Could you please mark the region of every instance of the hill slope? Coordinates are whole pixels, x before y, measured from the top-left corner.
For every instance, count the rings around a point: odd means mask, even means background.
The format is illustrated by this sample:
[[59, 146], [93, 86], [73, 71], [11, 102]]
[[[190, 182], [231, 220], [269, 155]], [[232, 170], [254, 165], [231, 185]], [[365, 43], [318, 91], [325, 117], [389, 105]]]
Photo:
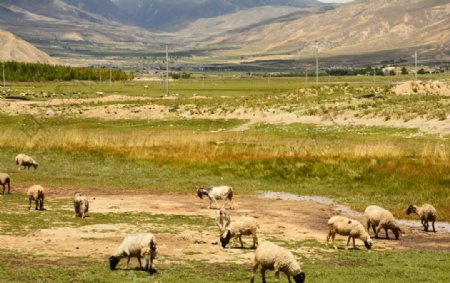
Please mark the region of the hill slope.
[[315, 49], [315, 40], [319, 42], [319, 51], [327, 56], [347, 55], [394, 50], [404, 50], [404, 56], [411, 56], [411, 49], [419, 49], [422, 54], [434, 58], [450, 58], [450, 2], [446, 0], [398, 0], [394, 1], [379, 0], [361, 1], [341, 6], [331, 10], [304, 17], [300, 17], [286, 21], [275, 21], [265, 25], [261, 25], [242, 31], [224, 33], [208, 43], [224, 46], [240, 46], [227, 54], [280, 54], [293, 53], [302, 56], [312, 56]]
[[0, 29], [0, 61], [13, 61], [33, 63], [40, 63], [51, 64], [55, 65], [60, 63], [59, 61], [49, 56], [49, 55], [38, 49], [29, 43], [15, 36], [11, 33], [7, 31]]

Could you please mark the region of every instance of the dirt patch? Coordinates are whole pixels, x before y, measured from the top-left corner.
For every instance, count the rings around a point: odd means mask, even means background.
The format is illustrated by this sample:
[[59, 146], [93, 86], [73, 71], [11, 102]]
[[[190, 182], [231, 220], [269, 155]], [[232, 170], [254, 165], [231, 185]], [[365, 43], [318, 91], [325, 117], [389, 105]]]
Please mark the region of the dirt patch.
[[[90, 218], [84, 220], [88, 225], [81, 227], [62, 227], [39, 230], [32, 235], [24, 236], [0, 235], [0, 240], [5, 249], [21, 252], [44, 254], [49, 258], [72, 257], [81, 256], [105, 261], [120, 243], [125, 235], [138, 232], [151, 231], [157, 236], [160, 263], [179, 262], [189, 260], [206, 260], [210, 262], [228, 262], [249, 263], [253, 255], [251, 237], [243, 237], [245, 248], [241, 249], [238, 242], [231, 243], [230, 248], [224, 249], [219, 245], [219, 233], [217, 227], [191, 226], [183, 225], [171, 234], [171, 227], [163, 224], [142, 223], [138, 225], [132, 225], [128, 223], [114, 224], [101, 224], [89, 225]], [[292, 249], [308, 257], [320, 257], [320, 253], [336, 252], [331, 248], [324, 245], [327, 233], [327, 219], [339, 211], [339, 204], [327, 201], [317, 202], [310, 198], [290, 200], [276, 199], [265, 199], [260, 196], [238, 196], [235, 202], [235, 209], [231, 211], [232, 221], [242, 216], [254, 216], [260, 224], [259, 241], [268, 240], [291, 244], [307, 240], [319, 241], [314, 247], [300, 246]], [[149, 194], [119, 190], [115, 191], [85, 189], [79, 190], [88, 195], [90, 202], [90, 213], [129, 212], [145, 212], [172, 215], [199, 215], [214, 219], [215, 209], [207, 209], [208, 202], [197, 198], [193, 195], [168, 194], [161, 192]], [[406, 227], [400, 241], [381, 239], [375, 239], [375, 250], [450, 250], [450, 233], [442, 231], [435, 233], [425, 233], [416, 227]], [[72, 193], [72, 189], [49, 188], [49, 195], [57, 199], [68, 193]], [[337, 236], [337, 244], [343, 248], [346, 237]], [[62, 209], [72, 210], [71, 200], [66, 197], [68, 205]], [[358, 248], [363, 249], [361, 241], [357, 241]], [[46, 213], [52, 213], [50, 208]]]
[[450, 86], [447, 82], [434, 80], [429, 81], [407, 81], [399, 84], [393, 87], [392, 90], [395, 94], [400, 95], [431, 95], [446, 96], [450, 96]]

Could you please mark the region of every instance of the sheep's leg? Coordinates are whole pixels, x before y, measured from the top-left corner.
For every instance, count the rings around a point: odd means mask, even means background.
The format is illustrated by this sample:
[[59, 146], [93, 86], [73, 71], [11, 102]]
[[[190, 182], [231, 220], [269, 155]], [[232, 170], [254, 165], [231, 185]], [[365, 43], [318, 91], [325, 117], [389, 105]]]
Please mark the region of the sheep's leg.
[[265, 271], [267, 271], [263, 268], [261, 269], [262, 281], [264, 283], [266, 283], [265, 275]]
[[[8, 186], [8, 194], [10, 194], [10, 184], [9, 180], [7, 184]], [[3, 194], [4, 194], [4, 193], [3, 192]]]
[[212, 206], [213, 199], [210, 199], [210, 203], [209, 204], [208, 209], [211, 209], [211, 204]]
[[355, 243], [355, 239], [356, 238], [352, 237], [353, 243], [353, 249], [356, 249]]
[[432, 224], [433, 232], [436, 233], [435, 226], [435, 222], [433, 219]]
[[42, 210], [44, 210], [44, 199], [41, 199], [40, 201], [40, 205], [39, 209]]
[[216, 209], [220, 209], [219, 206], [219, 204], [218, 204], [216, 199], [213, 199], [215, 203]]
[[349, 236], [347, 242], [345, 249], [347, 250], [348, 249], [349, 241], [350, 243], [351, 236]]
[[35, 210], [38, 210], [39, 201], [37, 198], [35, 201]]
[[128, 256], [126, 268], [129, 269], [129, 263], [131, 258], [132, 257]]
[[383, 228], [380, 224], [376, 230], [375, 235], [375, 237], [378, 239], [379, 238], [378, 235], [380, 232], [382, 228], [383, 230]]
[[378, 238], [378, 233], [376, 227], [373, 225], [371, 225], [375, 235], [375, 238]]
[[428, 232], [429, 225], [427, 220], [423, 221], [425, 222], [424, 226], [425, 230], [425, 232]]
[[275, 270], [275, 275], [276, 281], [274, 281], [278, 283], [280, 279], [280, 270]]
[[257, 244], [258, 244], [258, 240], [256, 234], [252, 234], [253, 238], [253, 249], [255, 249]]
[[5, 193], [5, 185], [3, 183], [2, 187], [3, 185], [3, 194], [2, 192], [3, 196]]
[[152, 268], [152, 264], [151, 255], [148, 256], [150, 257], [146, 260], [147, 262], [146, 266], [147, 270], [151, 272]]
[[249, 282], [254, 283], [255, 273], [255, 272], [257, 269], [259, 265], [258, 263], [254, 262], [253, 267], [251, 281]]
[[141, 258], [139, 257], [137, 258], [139, 263], [140, 269], [143, 269], [141, 261]]
[[32, 202], [31, 198], [29, 198], [29, 211], [31, 208], [31, 202]]
[[389, 239], [388, 233], [388, 229], [386, 228], [384, 228], [386, 235], [386, 239]]
[[240, 235], [238, 236], [241, 246], [242, 249], [244, 247], [243, 244], [242, 240]]
[[285, 273], [287, 277], [289, 283], [291, 283], [290, 275], [287, 273]]
[[336, 249], [337, 251], [337, 246], [335, 244], [335, 237], [336, 233], [333, 233], [332, 236], [332, 244], [335, 250]]

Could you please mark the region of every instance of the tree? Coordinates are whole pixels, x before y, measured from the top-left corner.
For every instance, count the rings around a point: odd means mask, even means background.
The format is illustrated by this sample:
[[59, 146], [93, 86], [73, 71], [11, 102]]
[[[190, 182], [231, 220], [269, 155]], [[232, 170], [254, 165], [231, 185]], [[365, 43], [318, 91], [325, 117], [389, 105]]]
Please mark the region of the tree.
[[407, 75], [408, 73], [408, 69], [407, 71], [406, 67], [402, 67], [401, 72], [402, 75]]

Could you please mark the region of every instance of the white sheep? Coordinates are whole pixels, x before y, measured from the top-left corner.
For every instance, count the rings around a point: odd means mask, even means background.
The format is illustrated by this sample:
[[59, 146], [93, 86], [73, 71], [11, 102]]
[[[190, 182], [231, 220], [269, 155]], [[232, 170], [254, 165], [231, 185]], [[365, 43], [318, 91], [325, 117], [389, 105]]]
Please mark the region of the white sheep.
[[10, 176], [8, 174], [4, 173], [0, 173], [0, 184], [3, 188], [3, 193], [1, 194], [5, 194], [5, 191], [7, 185], [8, 190], [8, 194], [10, 194]]
[[110, 265], [110, 270], [115, 270], [117, 265], [121, 258], [128, 257], [127, 265], [127, 269], [129, 264], [131, 257], [137, 257], [141, 270], [142, 268], [141, 257], [146, 259], [145, 269], [151, 272], [152, 270], [153, 260], [156, 258], [157, 254], [156, 240], [154, 235], [151, 233], [142, 233], [140, 234], [135, 234], [126, 236], [120, 245], [112, 255], [109, 259]]
[[260, 265], [263, 282], [265, 282], [265, 270], [274, 270], [277, 281], [278, 282], [280, 278], [280, 272], [285, 273], [287, 277], [289, 282], [291, 282], [291, 275], [296, 283], [304, 283], [306, 275], [301, 270], [300, 266], [296, 260], [294, 255], [286, 249], [275, 244], [268, 242], [262, 242], [256, 250], [253, 262], [253, 270], [251, 279], [251, 283], [253, 283], [255, 276], [255, 272]]
[[352, 237], [353, 241], [353, 247], [355, 250], [355, 238], [361, 239], [364, 243], [366, 248], [370, 250], [372, 245], [372, 241], [369, 235], [366, 231], [361, 223], [355, 220], [342, 216], [333, 216], [328, 220], [329, 232], [327, 236], [327, 246], [331, 237], [332, 239], [332, 243], [335, 249], [337, 248], [334, 242], [336, 234], [348, 236], [347, 244], [346, 245], [346, 249], [348, 249], [348, 245]]
[[223, 248], [230, 242], [231, 238], [239, 238], [240, 244], [243, 249], [243, 244], [241, 236], [246, 235], [252, 235], [253, 239], [253, 248], [255, 248], [258, 243], [257, 232], [259, 226], [255, 218], [251, 217], [242, 217], [235, 221], [231, 223], [228, 228], [224, 231], [220, 238], [221, 243]]
[[73, 201], [75, 212], [77, 217], [79, 217], [83, 219], [85, 218], [85, 214], [88, 212], [89, 208], [89, 203], [88, 199], [84, 196], [80, 195], [82, 194], [78, 192], [76, 192], [74, 196], [74, 200]]
[[230, 223], [230, 215], [227, 211], [226, 209], [222, 208], [216, 210], [216, 225], [218, 226], [220, 233], [221, 235], [229, 225]]
[[15, 157], [15, 160], [17, 167], [18, 165], [18, 170], [20, 170], [22, 165], [23, 166], [25, 170], [25, 168], [29, 169], [29, 167], [33, 166], [35, 170], [36, 168], [37, 170], [38, 164], [34, 159], [27, 155], [23, 154], [20, 154]]
[[436, 232], [435, 227], [435, 223], [436, 217], [437, 215], [436, 210], [432, 205], [428, 204], [424, 204], [419, 208], [415, 205], [410, 205], [407, 210], [407, 215], [409, 215], [413, 213], [417, 214], [420, 218], [421, 219], [421, 223], [424, 227], [424, 231], [428, 232], [429, 224], [428, 222], [431, 221], [432, 223], [433, 232]]
[[29, 211], [31, 208], [31, 202], [35, 200], [35, 210], [45, 210], [44, 205], [45, 196], [45, 192], [44, 188], [40, 185], [34, 185], [28, 189], [27, 194], [27, 195], [29, 199]]
[[207, 196], [209, 198], [210, 202], [208, 208], [209, 209], [210, 209], [213, 201], [215, 202], [216, 206], [216, 208], [219, 208], [217, 201], [218, 200], [225, 200], [224, 207], [227, 201], [231, 203], [230, 208], [231, 210], [233, 207], [233, 200], [232, 202], [233, 194], [233, 188], [229, 186], [213, 186], [211, 187], [205, 188], [199, 187], [201, 188], [197, 188], [197, 196], [203, 200], [203, 196]]
[[398, 241], [401, 230], [394, 217], [391, 212], [381, 207], [374, 205], [369, 205], [365, 210], [364, 214], [364, 218], [366, 222], [366, 226], [369, 231], [371, 226], [377, 239], [378, 235], [381, 229], [384, 229], [386, 234], [386, 238], [389, 239], [388, 232], [389, 229], [393, 231], [396, 238]]

